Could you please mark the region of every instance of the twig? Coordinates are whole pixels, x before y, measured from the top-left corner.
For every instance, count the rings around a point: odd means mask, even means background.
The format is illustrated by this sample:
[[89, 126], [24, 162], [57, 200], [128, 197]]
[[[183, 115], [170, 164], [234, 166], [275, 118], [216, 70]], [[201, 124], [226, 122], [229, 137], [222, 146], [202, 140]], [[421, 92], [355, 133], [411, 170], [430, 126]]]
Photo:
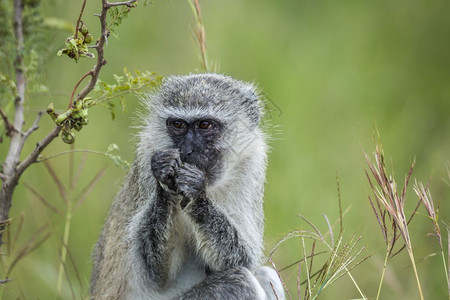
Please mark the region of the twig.
[[20, 135], [22, 135], [18, 150], [19, 152], [20, 154], [26, 141], [31, 134], [39, 128], [38, 124], [42, 116], [43, 112], [38, 112], [38, 114], [32, 126], [25, 132]]
[[89, 76], [92, 76], [93, 71], [91, 69], [90, 71], [83, 75], [79, 80], [74, 87], [73, 91], [72, 91], [70, 99], [68, 105], [68, 109], [72, 107], [73, 105], [73, 101], [74, 95], [77, 89], [84, 79]]
[[16, 171], [16, 175], [17, 179], [21, 176], [24, 171], [33, 163], [37, 161], [37, 159], [40, 154], [48, 145], [52, 141], [57, 137], [62, 128], [58, 126], [56, 126], [52, 131], [48, 133], [46, 137], [44, 137], [41, 141], [37, 143], [35, 148], [34, 149], [17, 167]]
[[[99, 74], [101, 69], [107, 62], [104, 56], [104, 50], [103, 48], [109, 35], [109, 31], [107, 29], [107, 22], [106, 24], [107, 12], [110, 4], [106, 0], [102, 0], [102, 11], [98, 16], [100, 20], [101, 26], [101, 33], [100, 37], [97, 42], [96, 46], [97, 56], [97, 63], [87, 74], [91, 75], [91, 78], [87, 86], [85, 86], [81, 92], [77, 95], [77, 100], [85, 98], [87, 94], [91, 92], [94, 88], [97, 82]], [[87, 77], [86, 73], [83, 77]]]
[[11, 281], [13, 280], [11, 279], [1, 279], [0, 281], [0, 285], [3, 285], [10, 282]]
[[36, 131], [39, 128], [38, 125], [43, 114], [43, 113], [44, 112], [40, 111], [37, 116], [33, 124], [23, 135], [23, 139], [26, 140], [32, 132]]
[[129, 0], [131, 1], [115, 2], [106, 2], [106, 8], [108, 9], [115, 6], [125, 6], [130, 7], [130, 8], [135, 6], [135, 2], [137, 2], [137, 0]]
[[76, 22], [75, 31], [75, 33], [74, 38], [77, 39], [78, 35], [78, 31], [80, 24], [83, 13], [85, 8], [86, 2], [86, 0], [84, 0], [82, 4], [82, 5], [79, 16]]
[[9, 121], [9, 119], [6, 114], [0, 106], [0, 114], [3, 120], [5, 125], [6, 133], [7, 136], [11, 136], [12, 132], [15, 131], [13, 124]]

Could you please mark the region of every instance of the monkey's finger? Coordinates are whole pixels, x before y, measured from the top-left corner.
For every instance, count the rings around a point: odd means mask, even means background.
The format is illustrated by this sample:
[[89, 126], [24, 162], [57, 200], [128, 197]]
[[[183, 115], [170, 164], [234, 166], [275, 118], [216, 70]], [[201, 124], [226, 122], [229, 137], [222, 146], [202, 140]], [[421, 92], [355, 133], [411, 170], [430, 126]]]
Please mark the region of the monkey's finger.
[[175, 158], [175, 160], [177, 164], [177, 168], [181, 168], [183, 165], [183, 164], [179, 155]]
[[199, 173], [194, 170], [187, 169], [183, 167], [179, 169], [176, 176], [177, 180], [185, 182], [191, 182], [201, 180], [202, 176], [202, 173]]
[[175, 158], [180, 157], [180, 154], [179, 149], [175, 148], [171, 148], [164, 151], [164, 152], [168, 157]]

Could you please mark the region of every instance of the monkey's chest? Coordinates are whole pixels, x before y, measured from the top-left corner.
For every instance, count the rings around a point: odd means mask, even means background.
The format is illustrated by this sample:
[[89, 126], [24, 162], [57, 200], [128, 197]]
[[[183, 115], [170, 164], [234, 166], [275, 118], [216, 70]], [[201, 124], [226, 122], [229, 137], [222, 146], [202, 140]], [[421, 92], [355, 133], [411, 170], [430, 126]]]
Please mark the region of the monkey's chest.
[[198, 260], [194, 256], [190, 255], [185, 261], [178, 274], [173, 282], [173, 285], [178, 287], [181, 290], [186, 290], [198, 283], [202, 281], [206, 278], [205, 270], [204, 266], [200, 266]]

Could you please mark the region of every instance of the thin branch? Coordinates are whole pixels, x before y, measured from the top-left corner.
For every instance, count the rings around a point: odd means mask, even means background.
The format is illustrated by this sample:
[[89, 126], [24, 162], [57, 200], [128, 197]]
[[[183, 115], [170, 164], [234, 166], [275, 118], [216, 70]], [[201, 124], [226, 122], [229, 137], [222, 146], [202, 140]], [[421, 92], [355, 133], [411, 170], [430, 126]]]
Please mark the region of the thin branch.
[[[97, 53], [97, 62], [93, 69], [88, 72], [91, 77], [89, 82], [77, 96], [77, 100], [83, 99], [94, 89], [98, 79], [101, 69], [107, 62], [104, 56], [104, 46], [110, 34], [107, 28], [106, 17], [107, 19], [107, 13], [110, 8], [116, 6], [120, 6], [135, 7], [137, 0], [133, 0], [120, 2], [111, 2], [111, 3], [106, 0], [102, 0], [102, 10], [100, 14], [96, 14], [99, 18], [101, 25], [101, 34], [95, 46]], [[86, 77], [87, 75], [82, 76]]]
[[76, 22], [75, 31], [75, 33], [74, 38], [77, 39], [78, 35], [78, 30], [80, 26], [81, 20], [85, 7], [87, 1], [85, 0], [84, 0], [82, 4], [82, 5], [79, 16]]
[[130, 7], [130, 8], [135, 6], [136, 4], [134, 3], [138, 1], [136, 0], [129, 0], [131, 1], [115, 2], [106, 2], [106, 9], [108, 9], [115, 6], [125, 6]]
[[0, 285], [3, 285], [12, 281], [12, 279], [1, 279], [0, 281]]
[[44, 137], [41, 141], [36, 144], [36, 146], [32, 152], [17, 166], [16, 173], [15, 175], [18, 179], [22, 174], [32, 163], [36, 162], [39, 155], [58, 135], [62, 128], [58, 126], [56, 126], [52, 131], [48, 133], [46, 137]]
[[[21, 138], [17, 147], [16, 150], [19, 156], [22, 151], [23, 148], [26, 141], [31, 134], [39, 128], [38, 125], [39, 122], [42, 116], [43, 112], [39, 112], [32, 126], [25, 132], [20, 134]], [[18, 157], [17, 162], [19, 159]]]
[[[100, 37], [97, 42], [96, 46], [97, 56], [97, 64], [88, 73], [92, 76], [88, 84], [77, 96], [77, 100], [85, 98], [87, 94], [91, 92], [94, 88], [98, 80], [99, 74], [101, 69], [107, 62], [104, 56], [104, 50], [103, 48], [110, 34], [107, 28], [106, 17], [107, 19], [107, 12], [111, 4], [109, 4], [106, 0], [102, 0], [102, 11], [98, 16], [100, 20], [101, 26], [101, 33]], [[84, 75], [84, 77], [88, 75]]]
[[72, 107], [73, 105], [73, 101], [74, 95], [77, 89], [82, 82], [86, 77], [91, 76], [93, 75], [93, 71], [91, 69], [90, 71], [83, 75], [76, 84], [71, 94], [71, 96], [68, 105], [68, 109]]
[[5, 125], [6, 133], [7, 136], [11, 136], [12, 132], [16, 131], [12, 123], [10, 122], [8, 117], [1, 107], [0, 108], [0, 114], [3, 120]]
[[39, 128], [38, 124], [40, 121], [43, 114], [43, 113], [44, 112], [40, 111], [37, 116], [33, 124], [23, 135], [23, 139], [24, 141], [28, 138], [31, 133], [35, 131]]

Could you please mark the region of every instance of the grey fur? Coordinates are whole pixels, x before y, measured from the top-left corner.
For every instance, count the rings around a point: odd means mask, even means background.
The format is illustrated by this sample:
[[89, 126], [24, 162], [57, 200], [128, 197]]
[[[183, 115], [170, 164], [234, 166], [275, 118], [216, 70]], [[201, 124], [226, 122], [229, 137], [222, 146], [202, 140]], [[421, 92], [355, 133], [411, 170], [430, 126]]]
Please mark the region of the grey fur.
[[[150, 95], [147, 103], [149, 109], [139, 136], [136, 159], [121, 190], [116, 197], [94, 251], [93, 258], [94, 263], [91, 281], [91, 299], [283, 299], [282, 286], [273, 269], [261, 266], [263, 243], [263, 198], [267, 152], [266, 137], [258, 125], [262, 115], [261, 106], [254, 86], [222, 75], [212, 74], [200, 74], [184, 76], [173, 76], [166, 79], [157, 93]], [[211, 135], [206, 137], [194, 154], [179, 151], [182, 142], [172, 135], [167, 123], [172, 118], [184, 119], [187, 123], [202, 119], [211, 119], [217, 122]], [[274, 286], [276, 297], [270, 284]]]

